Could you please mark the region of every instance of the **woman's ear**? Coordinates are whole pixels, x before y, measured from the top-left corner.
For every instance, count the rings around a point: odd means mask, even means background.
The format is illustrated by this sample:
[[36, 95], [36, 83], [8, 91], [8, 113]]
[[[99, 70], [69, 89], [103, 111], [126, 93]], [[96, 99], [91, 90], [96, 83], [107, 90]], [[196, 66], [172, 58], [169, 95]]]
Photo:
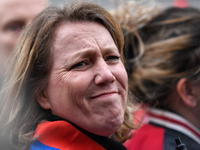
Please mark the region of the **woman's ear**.
[[189, 82], [186, 78], [182, 78], [178, 81], [177, 86], [177, 91], [182, 101], [185, 104], [190, 107], [196, 107], [197, 103], [197, 98], [196, 100], [197, 96], [196, 93], [193, 91], [195, 91], [195, 87], [193, 83], [190, 80]]
[[47, 90], [44, 90], [36, 94], [36, 96], [37, 100], [41, 107], [42, 107], [47, 110], [52, 108], [51, 107], [46, 91]]

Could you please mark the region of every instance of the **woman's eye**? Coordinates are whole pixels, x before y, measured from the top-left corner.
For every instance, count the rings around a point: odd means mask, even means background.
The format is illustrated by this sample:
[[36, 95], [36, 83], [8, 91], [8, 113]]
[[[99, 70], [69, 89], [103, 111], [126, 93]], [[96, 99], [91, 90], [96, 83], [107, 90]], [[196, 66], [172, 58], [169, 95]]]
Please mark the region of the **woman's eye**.
[[106, 58], [106, 62], [107, 61], [115, 62], [119, 60], [121, 58], [118, 56], [109, 56]]
[[78, 69], [88, 64], [87, 63], [86, 61], [82, 61], [72, 66], [71, 69]]

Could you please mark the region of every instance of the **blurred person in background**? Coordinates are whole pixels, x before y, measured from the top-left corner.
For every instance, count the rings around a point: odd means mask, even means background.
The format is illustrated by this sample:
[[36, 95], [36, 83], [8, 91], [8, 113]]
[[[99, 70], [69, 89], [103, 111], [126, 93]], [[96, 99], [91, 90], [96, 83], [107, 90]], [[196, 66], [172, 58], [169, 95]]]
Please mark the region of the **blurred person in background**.
[[29, 26], [21, 37], [16, 50], [13, 54], [10, 70], [7, 75], [7, 79], [3, 87], [1, 99], [3, 103], [0, 118], [1, 148], [8, 149], [30, 150], [49, 149], [75, 149], [120, 150], [127, 149], [119, 142], [123, 142], [130, 138], [130, 133], [134, 126], [132, 115], [127, 106], [129, 104], [128, 93], [128, 80], [127, 73], [123, 64], [123, 51], [124, 41], [123, 34], [120, 27], [112, 16], [104, 9], [98, 5], [92, 3], [80, 2], [81, 3], [69, 4], [62, 8], [54, 7], [49, 7], [40, 13]]
[[48, 0], [0, 0], [0, 85], [2, 81], [1, 81], [8, 66], [7, 65], [9, 62], [9, 58], [17, 42], [21, 33], [38, 13], [48, 6]]
[[134, 133], [132, 139], [126, 142], [125, 145], [128, 150], [174, 150], [176, 147], [175, 139], [179, 136], [189, 150], [200, 150], [200, 94], [200, 25], [200, 11], [195, 8], [173, 8], [173, 7], [161, 11], [147, 22], [134, 27], [134, 28], [125, 23], [126, 28], [124, 31], [126, 41], [125, 54], [129, 75], [129, 82], [130, 90], [139, 98], [138, 103], [147, 107], [147, 114], [142, 126]]

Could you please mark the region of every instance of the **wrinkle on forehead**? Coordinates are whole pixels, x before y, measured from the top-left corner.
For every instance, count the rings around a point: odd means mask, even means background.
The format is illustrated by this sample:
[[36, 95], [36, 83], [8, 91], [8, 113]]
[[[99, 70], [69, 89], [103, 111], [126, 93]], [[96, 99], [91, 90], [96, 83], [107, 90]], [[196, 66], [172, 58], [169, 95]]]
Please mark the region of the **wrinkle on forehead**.
[[69, 33], [61, 33], [64, 35], [58, 34], [60, 35], [60, 39], [62, 40], [55, 40], [55, 41], [58, 45], [59, 46], [60, 46], [59, 42], [60, 43], [66, 42], [65, 43], [67, 46], [75, 44], [77, 45], [77, 47], [85, 48], [86, 47], [92, 47], [97, 44], [97, 43], [94, 37], [93, 37], [89, 34], [85, 32], [81, 32], [77, 33], [78, 32], [74, 33], [73, 32]]
[[[99, 47], [99, 43], [97, 42], [101, 42], [98, 38], [98, 30], [95, 30], [99, 27], [98, 26], [105, 29], [108, 34], [110, 34], [104, 26], [98, 23], [94, 22], [62, 22], [57, 28], [55, 32], [55, 35], [53, 41], [53, 45], [55, 49], [65, 48], [66, 47], [70, 49], [70, 46], [72, 46], [76, 45], [76, 48], [80, 48], [83, 49], [85, 48], [90, 49], [101, 49], [101, 47]], [[108, 42], [103, 44], [105, 47], [109, 41], [108, 41]], [[96, 28], [92, 28], [94, 25], [94, 23]], [[88, 28], [88, 26], [91, 26], [91, 28]], [[99, 37], [101, 38], [101, 33]], [[113, 40], [112, 37], [111, 39]], [[63, 43], [64, 41], [64, 45]]]

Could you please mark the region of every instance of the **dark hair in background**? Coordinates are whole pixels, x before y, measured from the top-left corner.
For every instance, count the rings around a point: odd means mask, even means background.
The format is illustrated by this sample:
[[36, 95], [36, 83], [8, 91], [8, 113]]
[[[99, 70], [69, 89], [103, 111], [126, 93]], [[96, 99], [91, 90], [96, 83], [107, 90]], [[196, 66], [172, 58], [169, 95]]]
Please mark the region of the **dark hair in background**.
[[[153, 105], [158, 103], [157, 107], [166, 106], [166, 100], [170, 92], [175, 89], [177, 81], [181, 78], [187, 78], [187, 79], [195, 82], [200, 80], [200, 12], [198, 9], [189, 7], [187, 8], [178, 8], [172, 7], [162, 11], [156, 16], [146, 24], [138, 30], [137, 34], [129, 32], [125, 38], [128, 38], [130, 40], [125, 42], [125, 57], [128, 68], [129, 78], [129, 82], [130, 90], [138, 97], [140, 102], [147, 103]], [[127, 30], [124, 32], [128, 32]]]

